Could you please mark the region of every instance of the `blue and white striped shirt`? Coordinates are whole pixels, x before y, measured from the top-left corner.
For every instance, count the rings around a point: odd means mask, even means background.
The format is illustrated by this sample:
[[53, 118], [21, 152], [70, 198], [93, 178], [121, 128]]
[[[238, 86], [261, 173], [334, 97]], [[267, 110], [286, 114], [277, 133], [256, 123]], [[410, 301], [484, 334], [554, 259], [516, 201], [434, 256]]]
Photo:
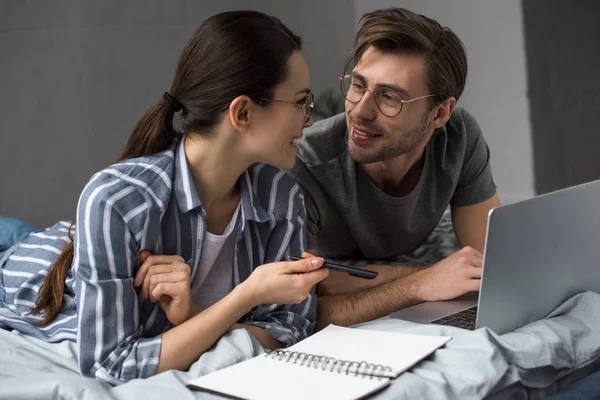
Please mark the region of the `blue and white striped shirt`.
[[[7, 260], [3, 272], [6, 304], [12, 312], [0, 316], [0, 326], [8, 327], [50, 342], [72, 340], [78, 343], [80, 368], [83, 375], [96, 377], [115, 385], [136, 378], [148, 377], [155, 374], [161, 348], [161, 334], [172, 327], [159, 304], [141, 300], [141, 290], [132, 286], [139, 264], [139, 251], [148, 248], [153, 254], [180, 255], [190, 264], [192, 282], [198, 274], [206, 230], [205, 216], [185, 155], [182, 139], [165, 151], [153, 156], [122, 161], [95, 174], [83, 190], [77, 209], [77, 228], [74, 236], [75, 256], [67, 278], [63, 309], [54, 322], [44, 328], [34, 325], [41, 317], [28, 315], [50, 266], [68, 241], [69, 222], [60, 222], [42, 232], [30, 235]], [[254, 164], [240, 177], [241, 203], [241, 222], [236, 234], [233, 268], [233, 287], [245, 280], [255, 268], [261, 264], [283, 260], [289, 254], [300, 254], [305, 247], [305, 213], [303, 195], [295, 181], [281, 170], [264, 164]], [[290, 346], [312, 333], [316, 314], [316, 299], [311, 295], [299, 305], [259, 305], [239, 321], [264, 328], [272, 337]]]

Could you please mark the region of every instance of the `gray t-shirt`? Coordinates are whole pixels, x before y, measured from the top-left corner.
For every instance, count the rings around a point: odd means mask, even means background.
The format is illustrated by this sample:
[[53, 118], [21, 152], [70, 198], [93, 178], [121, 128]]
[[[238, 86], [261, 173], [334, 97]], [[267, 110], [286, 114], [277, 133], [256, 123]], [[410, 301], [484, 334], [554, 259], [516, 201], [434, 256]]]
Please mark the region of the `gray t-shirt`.
[[344, 113], [316, 123], [304, 132], [304, 137], [299, 144], [300, 149], [295, 167], [290, 172], [303, 188], [307, 213], [307, 248], [316, 248], [321, 255], [331, 258], [357, 260], [392, 260], [417, 248], [431, 233], [449, 205], [458, 206], [472, 205], [488, 199], [496, 193], [496, 187], [491, 174], [489, 150], [476, 120], [463, 109], [457, 108], [447, 123], [434, 134], [426, 147], [424, 164], [420, 179], [415, 188], [405, 197], [391, 197], [375, 186], [361, 166], [350, 157], [347, 147], [347, 127]]

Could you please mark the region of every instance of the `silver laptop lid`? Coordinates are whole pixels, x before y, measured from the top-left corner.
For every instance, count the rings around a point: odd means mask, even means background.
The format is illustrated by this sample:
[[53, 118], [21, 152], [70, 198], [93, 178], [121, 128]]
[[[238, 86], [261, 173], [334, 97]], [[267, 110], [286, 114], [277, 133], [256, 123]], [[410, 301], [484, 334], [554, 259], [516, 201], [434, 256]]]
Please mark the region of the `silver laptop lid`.
[[476, 328], [486, 326], [500, 334], [507, 332], [544, 317], [559, 305], [575, 294], [589, 290], [600, 293], [600, 180], [535, 197], [521, 202], [499, 207], [491, 211], [489, 215], [484, 256], [482, 285], [480, 294]]

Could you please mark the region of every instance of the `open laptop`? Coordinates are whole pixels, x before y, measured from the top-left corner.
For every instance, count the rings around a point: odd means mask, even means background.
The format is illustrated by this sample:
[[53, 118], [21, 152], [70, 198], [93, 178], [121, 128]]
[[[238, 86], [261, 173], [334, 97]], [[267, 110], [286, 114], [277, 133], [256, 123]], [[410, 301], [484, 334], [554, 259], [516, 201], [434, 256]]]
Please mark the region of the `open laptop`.
[[489, 212], [480, 293], [470, 293], [455, 300], [439, 302], [426, 302], [392, 313], [389, 317], [423, 323], [438, 323], [472, 329], [487, 327], [499, 334], [507, 332], [543, 318], [562, 303], [574, 295], [590, 290], [600, 294], [600, 180], [598, 180], [493, 209]]

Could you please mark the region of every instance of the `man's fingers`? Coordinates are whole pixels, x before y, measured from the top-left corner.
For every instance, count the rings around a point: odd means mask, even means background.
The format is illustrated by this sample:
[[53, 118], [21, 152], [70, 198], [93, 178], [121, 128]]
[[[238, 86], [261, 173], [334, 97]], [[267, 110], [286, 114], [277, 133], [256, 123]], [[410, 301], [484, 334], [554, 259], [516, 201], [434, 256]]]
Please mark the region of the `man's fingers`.
[[473, 279], [481, 279], [482, 274], [482, 270], [481, 267], [471, 266], [473, 267], [469, 267], [467, 271], [467, 277]]
[[297, 273], [304, 273], [312, 271], [319, 268], [323, 265], [324, 259], [321, 257], [311, 257], [309, 258], [305, 258], [301, 260], [295, 261], [291, 261], [285, 262], [284, 273], [290, 274]]
[[480, 290], [481, 280], [479, 279], [471, 279], [467, 281], [466, 280], [465, 289], [469, 292], [473, 292], [478, 291]]

